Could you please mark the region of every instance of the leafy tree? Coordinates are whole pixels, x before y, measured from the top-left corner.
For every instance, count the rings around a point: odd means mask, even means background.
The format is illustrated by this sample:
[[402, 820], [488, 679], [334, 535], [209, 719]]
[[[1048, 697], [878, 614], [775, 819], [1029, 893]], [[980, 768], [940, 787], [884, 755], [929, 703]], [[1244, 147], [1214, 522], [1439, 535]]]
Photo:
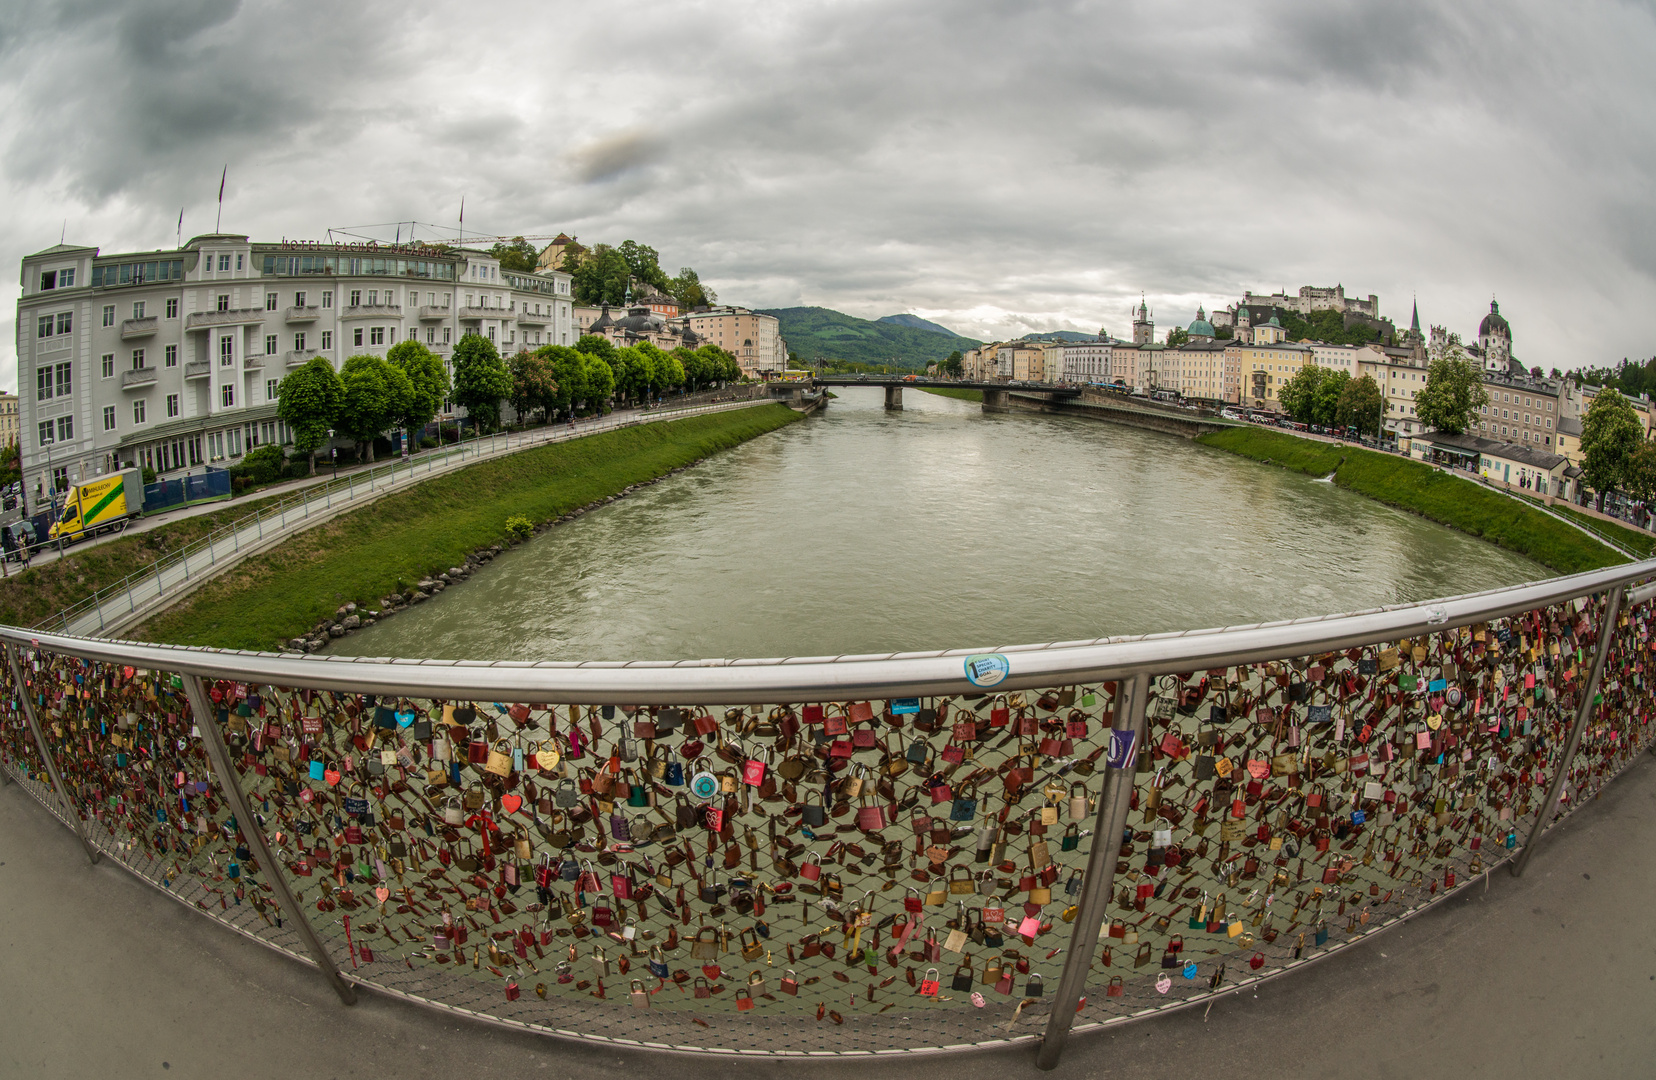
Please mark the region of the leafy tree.
[[1330, 371], [1321, 381], [1315, 393], [1313, 405], [1314, 423], [1326, 427], [1333, 427], [1336, 422], [1340, 396], [1352, 380], [1348, 371]]
[[1228, 340], [1233, 338], [1234, 332], [1232, 326], [1221, 326], [1215, 328], [1215, 340]]
[[590, 254], [590, 248], [572, 241], [563, 248], [561, 264], [556, 268], [563, 272], [573, 274], [583, 262], [587, 261]]
[[714, 380], [714, 374], [706, 358], [691, 350], [682, 346], [673, 350], [672, 354], [679, 362], [684, 372], [687, 389], [694, 391], [711, 384]]
[[1353, 427], [1365, 434], [1379, 435], [1384, 403], [1378, 386], [1372, 375], [1365, 375], [1360, 378], [1348, 381], [1341, 392], [1336, 408], [1335, 423], [1341, 427]]
[[496, 242], [488, 253], [498, 259], [501, 270], [529, 273], [535, 270], [539, 252], [521, 236], [517, 236], [510, 243]]
[[587, 403], [593, 411], [608, 412], [609, 401], [615, 390], [616, 381], [613, 370], [607, 362], [598, 357], [585, 354], [576, 354], [582, 356], [584, 363], [584, 378]]
[[616, 346], [607, 338], [602, 335], [588, 334], [580, 337], [574, 347], [577, 351], [596, 356], [607, 361], [612, 360], [617, 351]]
[[1644, 432], [1636, 412], [1628, 401], [1615, 389], [1606, 387], [1597, 394], [1583, 419], [1581, 443], [1583, 480], [1595, 493], [1596, 507], [1602, 510], [1604, 494], [1622, 485], [1626, 480], [1630, 460], [1644, 443]]
[[540, 409], [544, 419], [549, 418], [551, 410], [557, 406], [558, 384], [555, 380], [550, 363], [541, 354], [520, 351], [507, 362], [512, 384], [509, 400], [516, 414], [523, 418]]
[[1480, 366], [1466, 355], [1457, 335], [1451, 335], [1442, 354], [1430, 362], [1425, 385], [1415, 396], [1415, 412], [1422, 426], [1449, 434], [1461, 434], [1475, 423], [1479, 410], [1488, 404], [1489, 396], [1483, 384]]
[[942, 367], [945, 374], [955, 378], [960, 378], [964, 373], [963, 355], [959, 350], [955, 350], [944, 361]]
[[626, 265], [628, 273], [635, 283], [647, 284], [665, 292], [670, 292], [672, 287], [671, 283], [659, 264], [659, 257], [657, 251], [649, 246], [640, 244], [632, 240], [627, 240], [621, 244], [617, 251]]
[[1276, 395], [1283, 410], [1294, 420], [1303, 423], [1315, 423], [1318, 392], [1324, 379], [1330, 374], [1328, 370], [1315, 365], [1307, 364], [1280, 386]]
[[408, 413], [414, 394], [411, 382], [401, 368], [374, 354], [362, 354], [349, 357], [344, 363], [340, 377], [344, 392], [336, 426], [360, 446], [366, 444], [368, 461], [374, 461], [373, 441]]
[[1285, 312], [1278, 309], [1279, 322], [1291, 340], [1312, 340], [1334, 344], [1357, 345], [1369, 343], [1380, 337], [1380, 331], [1362, 322], [1355, 323], [1348, 329], [1345, 325], [1343, 313], [1332, 309], [1317, 310], [1305, 318], [1293, 312]]
[[697, 354], [705, 358], [713, 372], [715, 381], [728, 382], [740, 381], [742, 377], [740, 365], [733, 356], [717, 345], [709, 343], [698, 348]]
[[284, 377], [278, 387], [278, 415], [292, 430], [295, 453], [308, 455], [310, 475], [315, 475], [315, 454], [335, 425], [343, 404], [344, 388], [339, 375], [327, 359], [319, 356]]
[[626, 295], [631, 271], [621, 252], [607, 245], [599, 244], [592, 249], [591, 257], [581, 262], [573, 271], [571, 289], [576, 302], [590, 305], [607, 303], [613, 306], [622, 304]]
[[1189, 339], [1189, 334], [1186, 329], [1176, 327], [1168, 331], [1166, 343], [1169, 347], [1176, 347], [1188, 343]]
[[1648, 514], [1650, 505], [1656, 501], [1656, 442], [1641, 440], [1639, 447], [1630, 455], [1625, 471], [1624, 486], [1630, 496], [1646, 505]]
[[19, 481], [21, 477], [20, 460], [20, 448], [18, 442], [14, 440], [0, 450], [0, 485], [8, 484]]
[[588, 360], [604, 361], [570, 347], [558, 345], [549, 345], [537, 350], [537, 355], [543, 358], [556, 385], [554, 404], [558, 411], [577, 408], [586, 397], [588, 390], [586, 375]]
[[701, 283], [695, 269], [688, 267], [682, 267], [677, 277], [672, 279], [667, 290], [679, 304], [682, 311], [689, 311], [698, 307], [714, 305], [717, 301], [715, 291]]
[[412, 393], [407, 411], [397, 419], [398, 424], [408, 429], [411, 437], [416, 437], [439, 413], [450, 392], [449, 375], [441, 359], [419, 342], [412, 340], [405, 340], [394, 345], [387, 351], [386, 360], [400, 369], [409, 381]]
[[499, 427], [500, 402], [512, 392], [511, 377], [493, 342], [478, 334], [470, 333], [463, 336], [456, 345], [452, 354], [453, 380], [453, 401], [465, 408], [478, 428], [487, 430]]

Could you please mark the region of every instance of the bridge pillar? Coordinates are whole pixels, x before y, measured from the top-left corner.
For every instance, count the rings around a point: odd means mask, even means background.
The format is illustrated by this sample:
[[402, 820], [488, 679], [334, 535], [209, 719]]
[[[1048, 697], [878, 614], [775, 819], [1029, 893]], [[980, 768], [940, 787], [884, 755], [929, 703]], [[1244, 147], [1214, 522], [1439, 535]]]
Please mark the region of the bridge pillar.
[[1003, 413], [1010, 412], [1008, 391], [1002, 390], [984, 389], [982, 393], [983, 397], [982, 408], [985, 413]]
[[889, 411], [903, 411], [902, 394], [902, 387], [898, 385], [885, 386], [885, 408]]

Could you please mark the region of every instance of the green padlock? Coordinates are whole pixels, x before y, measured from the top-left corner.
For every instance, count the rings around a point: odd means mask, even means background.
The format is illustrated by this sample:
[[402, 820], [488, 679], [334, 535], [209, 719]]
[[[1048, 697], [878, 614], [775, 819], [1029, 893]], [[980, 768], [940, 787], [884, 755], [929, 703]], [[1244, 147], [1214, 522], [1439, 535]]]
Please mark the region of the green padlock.
[[629, 787], [629, 793], [626, 805], [633, 807], [645, 807], [649, 806], [646, 786], [640, 783], [631, 783]]

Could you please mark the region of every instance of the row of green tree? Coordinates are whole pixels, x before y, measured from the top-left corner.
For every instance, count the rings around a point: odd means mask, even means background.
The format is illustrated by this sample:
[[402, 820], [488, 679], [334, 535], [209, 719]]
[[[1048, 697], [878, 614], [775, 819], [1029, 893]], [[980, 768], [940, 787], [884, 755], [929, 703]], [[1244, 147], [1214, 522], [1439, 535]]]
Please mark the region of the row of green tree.
[[[1281, 386], [1277, 396], [1285, 412], [1298, 422], [1341, 428], [1353, 427], [1365, 435], [1379, 435], [1386, 403], [1373, 376], [1352, 377], [1349, 373], [1308, 364]], [[1414, 397], [1415, 418], [1426, 428], [1458, 435], [1475, 425], [1480, 410], [1489, 403], [1480, 366], [1467, 355], [1458, 338], [1452, 334], [1445, 350], [1430, 361], [1425, 385]]]
[[1602, 510], [1604, 495], [1618, 490], [1647, 506], [1656, 501], [1656, 444], [1646, 437], [1646, 428], [1630, 401], [1613, 387], [1604, 387], [1594, 398], [1582, 420], [1581, 453], [1582, 482], [1595, 493], [1598, 508]]
[[601, 335], [584, 335], [574, 347], [550, 345], [503, 360], [492, 341], [478, 334], [467, 334], [456, 344], [451, 358], [452, 380], [441, 359], [416, 340], [394, 344], [383, 358], [369, 353], [349, 357], [338, 372], [326, 358], [318, 357], [287, 375], [278, 386], [278, 415], [292, 429], [295, 453], [307, 455], [314, 475], [316, 452], [333, 434], [351, 439], [373, 461], [373, 441], [391, 430], [404, 429], [413, 437], [438, 415], [447, 400], [463, 407], [480, 431], [499, 428], [501, 402], [509, 403], [521, 419], [539, 413], [544, 420], [562, 412], [607, 411], [612, 398], [631, 405], [674, 390], [693, 392], [742, 377], [736, 359], [716, 345], [666, 352], [645, 341], [619, 349]]
[[[557, 269], [572, 275], [572, 295], [577, 303], [622, 305], [630, 289], [636, 297], [639, 285], [647, 285], [675, 299], [684, 311], [716, 303], [716, 293], [701, 282], [695, 270], [688, 267], [681, 268], [677, 276], [668, 276], [659, 264], [659, 252], [647, 245], [628, 240], [617, 246], [598, 244], [589, 249], [583, 245], [571, 244], [564, 249], [563, 263]], [[516, 237], [510, 242], [496, 242], [490, 250], [504, 270], [527, 273], [535, 271], [539, 256], [537, 249], [522, 237]]]
[[1631, 361], [1625, 358], [1619, 365], [1613, 367], [1583, 368], [1573, 374], [1577, 386], [1585, 384], [1613, 388], [1626, 395], [1647, 397], [1656, 395], [1656, 357], [1643, 361]]

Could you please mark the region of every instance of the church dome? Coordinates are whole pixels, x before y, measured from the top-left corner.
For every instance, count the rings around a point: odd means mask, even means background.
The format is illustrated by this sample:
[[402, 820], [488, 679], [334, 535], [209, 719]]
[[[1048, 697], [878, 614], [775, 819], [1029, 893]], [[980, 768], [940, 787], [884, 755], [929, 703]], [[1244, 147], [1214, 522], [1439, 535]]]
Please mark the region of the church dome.
[[587, 329], [587, 333], [598, 333], [614, 325], [614, 321], [610, 319], [609, 312], [609, 307], [606, 303], [602, 308], [599, 318], [589, 325]]
[[1202, 337], [1211, 338], [1215, 337], [1215, 330], [1211, 323], [1202, 318], [1198, 318], [1189, 325], [1187, 332], [1191, 337]]
[[1497, 302], [1492, 299], [1490, 313], [1484, 317], [1479, 328], [1479, 337], [1496, 336], [1504, 337], [1510, 340], [1511, 334], [1510, 327], [1507, 321], [1499, 312]]
[[627, 316], [615, 321], [614, 325], [621, 330], [641, 334], [659, 332], [663, 325], [663, 319], [646, 306], [636, 306], [629, 309]]

